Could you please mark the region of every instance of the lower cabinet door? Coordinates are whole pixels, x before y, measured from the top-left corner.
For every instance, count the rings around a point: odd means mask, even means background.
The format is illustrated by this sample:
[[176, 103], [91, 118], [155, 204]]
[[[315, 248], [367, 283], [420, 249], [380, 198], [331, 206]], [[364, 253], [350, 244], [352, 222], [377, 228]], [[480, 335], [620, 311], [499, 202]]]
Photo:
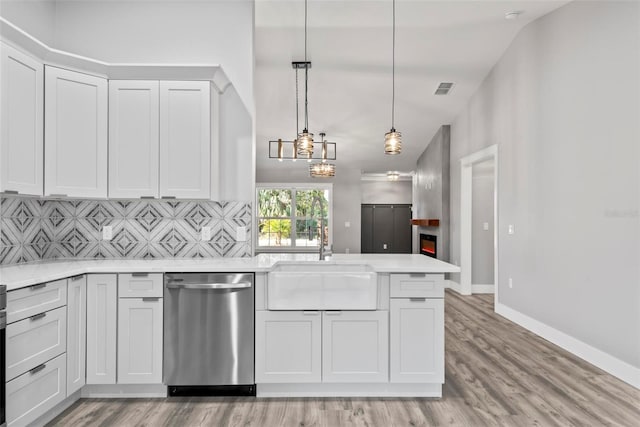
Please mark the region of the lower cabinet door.
[[321, 381], [321, 311], [256, 311], [256, 365], [255, 369], [256, 383], [317, 383]]
[[86, 378], [86, 384], [116, 384], [116, 337], [117, 315], [117, 274], [89, 274], [87, 278], [87, 293]]
[[402, 299], [392, 299], [390, 303], [390, 379], [391, 383], [444, 383], [444, 302], [443, 298], [433, 299], [424, 298]]
[[163, 326], [163, 300], [159, 298], [120, 298], [118, 302], [118, 366], [117, 383], [122, 384], [162, 384]]
[[346, 383], [361, 382], [388, 382], [388, 311], [324, 311], [323, 316], [323, 364], [322, 382], [342, 382]]
[[68, 282], [67, 323], [67, 396], [71, 395], [85, 385], [86, 379], [86, 290], [87, 281], [86, 275], [72, 277]]
[[57, 357], [6, 383], [6, 417], [8, 425], [23, 426], [28, 425], [66, 398], [66, 354]]

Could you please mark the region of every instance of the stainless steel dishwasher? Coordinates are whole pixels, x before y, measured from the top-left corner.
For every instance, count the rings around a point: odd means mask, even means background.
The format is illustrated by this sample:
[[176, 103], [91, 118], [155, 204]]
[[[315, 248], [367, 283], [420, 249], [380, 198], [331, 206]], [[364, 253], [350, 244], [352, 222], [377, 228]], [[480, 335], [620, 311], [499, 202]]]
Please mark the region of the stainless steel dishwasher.
[[169, 273], [165, 275], [164, 304], [164, 382], [168, 387], [168, 396], [207, 395], [255, 395], [254, 366], [254, 273]]

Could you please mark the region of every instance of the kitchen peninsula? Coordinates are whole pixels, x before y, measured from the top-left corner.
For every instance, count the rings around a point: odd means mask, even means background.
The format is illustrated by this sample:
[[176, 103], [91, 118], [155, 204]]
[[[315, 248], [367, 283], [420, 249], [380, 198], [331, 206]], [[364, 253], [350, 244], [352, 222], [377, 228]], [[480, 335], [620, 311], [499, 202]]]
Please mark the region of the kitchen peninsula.
[[[8, 420], [31, 422], [51, 419], [81, 397], [163, 397], [167, 395], [167, 386], [162, 379], [162, 335], [168, 324], [162, 324], [164, 273], [195, 272], [253, 273], [255, 280], [255, 382], [257, 397], [306, 396], [417, 396], [440, 397], [444, 380], [444, 274], [460, 271], [458, 267], [421, 255], [335, 254], [329, 261], [317, 261], [318, 254], [262, 254], [249, 258], [127, 260], [65, 260], [0, 267], [0, 281], [7, 285], [7, 373]], [[39, 339], [24, 341], [28, 334]], [[37, 389], [37, 399], [30, 398]]]

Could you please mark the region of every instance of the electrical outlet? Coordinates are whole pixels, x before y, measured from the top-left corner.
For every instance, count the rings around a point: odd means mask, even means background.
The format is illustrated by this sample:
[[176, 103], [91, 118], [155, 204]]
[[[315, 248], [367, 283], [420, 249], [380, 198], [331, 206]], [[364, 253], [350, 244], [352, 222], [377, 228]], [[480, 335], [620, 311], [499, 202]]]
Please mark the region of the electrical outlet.
[[112, 226], [103, 226], [102, 233], [102, 239], [107, 241], [112, 239], [113, 237], [113, 233]]
[[515, 230], [514, 225], [510, 225], [512, 224], [508, 225], [508, 233], [509, 235], [513, 235], [515, 232]]
[[483, 224], [483, 228], [485, 231], [489, 230], [489, 224], [488, 222], [484, 222]]
[[350, 228], [351, 225], [349, 221], [346, 221], [344, 225], [346, 229], [347, 228]]
[[509, 288], [513, 288], [513, 280], [510, 276], [508, 280], [509, 284]]
[[201, 240], [204, 241], [210, 241], [212, 236], [211, 235], [211, 227], [207, 226], [203, 226], [201, 229]]

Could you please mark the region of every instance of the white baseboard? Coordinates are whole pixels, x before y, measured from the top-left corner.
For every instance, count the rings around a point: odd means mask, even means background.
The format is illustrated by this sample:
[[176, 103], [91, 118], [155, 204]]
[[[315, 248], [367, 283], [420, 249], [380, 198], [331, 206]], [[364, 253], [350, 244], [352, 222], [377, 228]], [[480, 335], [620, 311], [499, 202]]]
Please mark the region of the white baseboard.
[[85, 385], [81, 390], [81, 397], [86, 398], [162, 398], [167, 397], [167, 386], [162, 384], [153, 384], [149, 385], [145, 384], [128, 384], [124, 385], [120, 384], [113, 384], [111, 385]]
[[492, 284], [472, 284], [471, 286], [472, 294], [494, 294], [495, 290], [494, 292], [495, 286]]
[[460, 294], [462, 294], [461, 285], [458, 283], [452, 280], [445, 280], [445, 288], [447, 288], [451, 289], [456, 292]]
[[495, 312], [573, 354], [627, 383], [639, 389], [640, 389], [640, 368], [635, 367], [615, 357], [589, 345], [569, 335], [515, 310], [498, 302], [495, 307]]
[[277, 383], [273, 384], [256, 384], [257, 397], [261, 398], [300, 397], [442, 397], [442, 384], [438, 383]]

